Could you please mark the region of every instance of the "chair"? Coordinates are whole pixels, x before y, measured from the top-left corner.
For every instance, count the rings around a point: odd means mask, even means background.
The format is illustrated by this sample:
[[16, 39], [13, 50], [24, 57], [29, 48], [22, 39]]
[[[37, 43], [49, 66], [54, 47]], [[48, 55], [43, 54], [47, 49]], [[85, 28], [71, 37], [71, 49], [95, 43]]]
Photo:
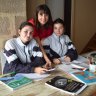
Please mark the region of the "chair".
[[3, 53], [3, 50], [1, 50], [0, 54], [1, 60], [1, 64], [0, 62], [1, 66], [1, 73], [3, 74], [4, 67], [6, 62], [6, 59]]

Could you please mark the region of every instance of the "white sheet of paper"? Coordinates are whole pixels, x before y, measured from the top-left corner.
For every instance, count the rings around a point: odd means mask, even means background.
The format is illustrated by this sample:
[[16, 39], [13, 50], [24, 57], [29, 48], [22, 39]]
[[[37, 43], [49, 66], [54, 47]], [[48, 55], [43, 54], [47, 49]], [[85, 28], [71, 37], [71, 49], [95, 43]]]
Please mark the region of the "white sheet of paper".
[[82, 63], [84, 63], [88, 61], [88, 59], [80, 55], [79, 55], [76, 61], [75, 59], [73, 62]]
[[[88, 59], [83, 56], [79, 55], [77, 59], [72, 61], [73, 62], [76, 63], [84, 63], [88, 61]], [[71, 62], [65, 62], [63, 57], [62, 59], [61, 57], [61, 62], [64, 63], [67, 63], [65, 64], [69, 63], [68, 64], [71, 63]]]
[[74, 67], [70, 64], [67, 64], [63, 63], [64, 64], [57, 65], [58, 68], [63, 71], [70, 74], [71, 73], [81, 71], [77, 69], [71, 69]]
[[19, 73], [15, 75], [22, 75], [28, 78], [35, 80], [40, 79], [40, 80], [45, 78], [49, 76], [51, 74], [43, 74], [31, 73]]

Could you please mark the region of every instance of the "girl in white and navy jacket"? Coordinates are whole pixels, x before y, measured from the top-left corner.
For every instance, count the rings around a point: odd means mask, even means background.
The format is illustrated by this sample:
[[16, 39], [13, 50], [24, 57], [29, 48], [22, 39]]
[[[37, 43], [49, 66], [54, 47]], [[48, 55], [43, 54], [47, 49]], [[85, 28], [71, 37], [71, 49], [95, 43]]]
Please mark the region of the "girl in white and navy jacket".
[[63, 61], [67, 62], [71, 62], [73, 60], [77, 59], [78, 55], [76, 49], [73, 44], [69, 37], [66, 35], [64, 35], [64, 29], [65, 25], [63, 20], [59, 18], [60, 19], [56, 19], [53, 23], [53, 31], [54, 31], [52, 35], [47, 38], [42, 41], [44, 42], [42, 42], [44, 46], [46, 51], [50, 56], [53, 61], [53, 63], [58, 64], [59, 64]]
[[6, 63], [4, 69], [4, 73], [14, 72], [19, 73], [26, 73], [35, 72], [40, 74], [47, 70], [47, 69], [40, 67], [44, 64], [43, 60], [43, 56], [42, 53], [39, 48], [35, 40], [32, 38], [33, 28], [32, 24], [28, 22], [23, 22], [20, 27], [18, 33], [19, 33], [19, 37], [15, 38], [13, 38], [7, 41], [5, 45], [4, 52], [4, 54], [6, 58]]

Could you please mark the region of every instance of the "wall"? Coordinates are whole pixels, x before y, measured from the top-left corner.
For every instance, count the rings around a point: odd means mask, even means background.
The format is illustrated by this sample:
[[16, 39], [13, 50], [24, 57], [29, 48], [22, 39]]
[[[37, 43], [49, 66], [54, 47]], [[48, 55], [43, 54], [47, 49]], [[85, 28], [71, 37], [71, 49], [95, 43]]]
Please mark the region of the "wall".
[[[59, 17], [60, 18], [64, 19], [64, 0], [59, 0], [59, 4], [60, 6], [58, 6], [58, 0], [27, 0], [27, 17], [29, 19], [32, 18], [32, 17], [35, 18], [36, 8], [38, 5], [40, 5], [40, 4], [45, 4], [46, 3], [51, 11], [51, 10], [52, 16], [53, 17], [53, 20]], [[58, 6], [58, 7], [57, 7]]]
[[0, 0], [0, 50], [4, 47], [5, 41], [10, 38], [14, 35], [17, 34], [17, 30], [19, 25], [20, 25], [21, 22], [26, 20], [26, 0]]
[[27, 6], [27, 19], [34, 18], [35, 18], [36, 8], [37, 6], [41, 4], [45, 4], [45, 0], [26, 0]]
[[82, 50], [90, 39], [94, 34], [95, 32], [96, 34], [96, 0], [72, 0], [72, 22], [71, 26], [72, 24], [71, 29], [72, 35], [72, 39], [75, 44], [75, 45], [78, 50], [78, 52], [81, 52]]
[[60, 18], [64, 20], [64, 0], [59, 0], [59, 4], [58, 5], [58, 0], [46, 0], [46, 4], [47, 4], [51, 11], [53, 20], [58, 19], [56, 18]]

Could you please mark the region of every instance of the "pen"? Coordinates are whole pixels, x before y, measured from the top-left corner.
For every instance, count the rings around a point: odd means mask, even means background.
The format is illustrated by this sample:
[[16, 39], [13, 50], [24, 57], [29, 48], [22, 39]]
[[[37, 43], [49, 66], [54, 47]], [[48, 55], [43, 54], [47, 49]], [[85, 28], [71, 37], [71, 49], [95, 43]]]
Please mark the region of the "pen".
[[0, 75], [0, 78], [5, 76], [14, 75], [17, 73], [15, 72], [10, 72], [12, 73], [8, 73], [6, 74]]
[[85, 68], [73, 68], [71, 69], [81, 70], [85, 70]]

